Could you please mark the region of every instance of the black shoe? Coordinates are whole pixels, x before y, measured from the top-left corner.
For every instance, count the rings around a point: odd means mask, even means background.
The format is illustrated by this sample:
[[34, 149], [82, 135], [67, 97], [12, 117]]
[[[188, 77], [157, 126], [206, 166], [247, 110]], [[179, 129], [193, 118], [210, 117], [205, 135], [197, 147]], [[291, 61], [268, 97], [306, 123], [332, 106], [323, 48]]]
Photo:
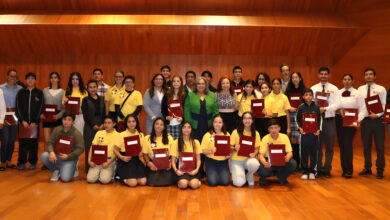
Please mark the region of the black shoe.
[[376, 179], [383, 179], [384, 178], [383, 173], [382, 171], [378, 171], [376, 177]]
[[11, 169], [15, 169], [18, 167], [16, 165], [12, 164], [7, 164], [7, 166], [6, 167]]
[[259, 181], [259, 185], [262, 186], [266, 184], [266, 178], [262, 177], [260, 177]]
[[48, 166], [47, 168], [44, 164], [41, 168], [41, 170], [48, 170]]
[[326, 171], [328, 172], [324, 172], [324, 174], [323, 174], [325, 178], [330, 178], [331, 176], [330, 171]]
[[373, 172], [369, 169], [363, 169], [359, 174], [359, 175], [363, 175], [363, 176], [367, 175], [371, 175], [372, 173]]
[[280, 183], [284, 186], [285, 186], [289, 185], [289, 181], [288, 183], [287, 179], [280, 179]]
[[0, 166], [0, 171], [5, 171], [6, 168], [4, 166]]
[[344, 178], [348, 179], [352, 178], [352, 173], [346, 173], [345, 175], [344, 173]]

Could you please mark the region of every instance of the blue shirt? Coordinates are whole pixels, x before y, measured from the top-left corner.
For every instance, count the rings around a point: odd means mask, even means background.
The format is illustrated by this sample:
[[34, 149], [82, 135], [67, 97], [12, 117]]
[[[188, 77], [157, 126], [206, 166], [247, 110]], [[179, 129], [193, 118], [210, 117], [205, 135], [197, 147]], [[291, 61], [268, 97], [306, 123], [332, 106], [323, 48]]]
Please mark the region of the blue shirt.
[[16, 96], [20, 89], [22, 89], [22, 87], [21, 86], [16, 84], [14, 87], [14, 88], [9, 87], [7, 83], [3, 83], [5, 84], [0, 85], [0, 87], [3, 91], [5, 102], [7, 108], [15, 108], [16, 106]]

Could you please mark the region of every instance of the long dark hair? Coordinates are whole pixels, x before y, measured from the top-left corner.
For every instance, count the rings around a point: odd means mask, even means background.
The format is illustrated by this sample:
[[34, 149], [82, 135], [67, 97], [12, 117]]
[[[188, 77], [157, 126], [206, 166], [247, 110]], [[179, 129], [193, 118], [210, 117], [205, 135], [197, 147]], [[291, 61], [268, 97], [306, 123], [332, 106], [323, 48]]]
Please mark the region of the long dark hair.
[[[298, 93], [303, 95], [303, 94], [305, 87], [301, 73], [297, 72], [293, 72], [290, 77], [290, 79], [286, 88], [286, 93], [285, 91], [286, 96], [288, 96], [293, 93]], [[295, 73], [300, 79], [300, 81], [298, 87], [299, 88], [295, 88], [295, 87], [292, 81], [292, 77]]]
[[165, 124], [165, 120], [161, 117], [157, 117], [154, 121], [153, 124], [152, 131], [150, 135], [150, 142], [152, 143], [156, 143], [155, 140], [156, 136], [155, 127], [156, 122], [160, 120], [160, 122], [161, 120], [164, 126], [164, 128], [162, 132], [162, 141], [164, 145], [167, 145], [169, 142], [167, 129]]
[[58, 87], [59, 90], [60, 88], [60, 78], [61, 80], [59, 73], [57, 72], [51, 72], [49, 76], [49, 89], [53, 88], [52, 87], [51, 80], [50, 80], [52, 76], [52, 75], [56, 75], [59, 80], [58, 83], [57, 87]]
[[124, 125], [125, 129], [128, 129], [127, 124], [127, 123], [129, 119], [130, 118], [134, 118], [135, 122], [136, 122], [136, 126], [135, 128], [140, 134], [141, 132], [139, 120], [137, 116], [132, 114], [128, 114], [125, 118], [124, 121]]
[[186, 121], [184, 121], [181, 125], [181, 130], [178, 140], [178, 152], [183, 152], [185, 143], [184, 142], [183, 134], [182, 130], [184, 126], [184, 125], [188, 124], [191, 128], [190, 139], [191, 145], [193, 149], [194, 153], [195, 152], [194, 145], [195, 147], [195, 143], [193, 135], [194, 132], [192, 126], [190, 122]]
[[256, 137], [256, 129], [254, 121], [254, 117], [252, 113], [248, 111], [242, 114], [242, 117], [237, 127], [237, 132], [239, 135], [243, 135], [244, 130], [244, 126], [245, 127], [243, 122], [244, 118], [245, 115], [248, 114], [250, 115], [252, 119], [251, 130], [251, 135], [252, 137]]
[[72, 80], [73, 76], [77, 76], [79, 81], [79, 90], [81, 94], [85, 94], [87, 91], [82, 79], [81, 74], [78, 72], [72, 72], [69, 77], [68, 84], [66, 90], [66, 96], [70, 96], [72, 93], [73, 86], [72, 84]]
[[[178, 91], [178, 99], [181, 100], [185, 100], [186, 96], [186, 93], [183, 84], [183, 80], [181, 76], [175, 75], [172, 78], [172, 83], [175, 78], [179, 78], [181, 82], [181, 84]], [[175, 91], [172, 84], [172, 86], [167, 90], [166, 97], [167, 97], [167, 101], [172, 101], [174, 99]]]
[[162, 76], [163, 80], [162, 90], [165, 94], [166, 90], [166, 86], [167, 88], [165, 77], [162, 75], [164, 74], [158, 73], [154, 75], [151, 81], [151, 85], [149, 89], [149, 94], [152, 99], [154, 96], [154, 88], [155, 90], [154, 80], [155, 80], [157, 76]]
[[213, 122], [214, 122], [217, 117], [218, 119], [218, 117], [222, 119], [223, 125], [221, 130], [224, 135], [228, 134], [227, 133], [226, 127], [225, 126], [225, 122], [224, 124], [223, 119], [221, 115], [219, 114], [218, 114], [214, 116], [212, 120], [211, 126], [209, 128], [209, 133], [212, 134], [214, 133], [215, 135], [216, 132], [213, 126]]
[[248, 95], [245, 89], [245, 86], [250, 84], [251, 86], [252, 84], [253, 88], [252, 94], [249, 95], [253, 95], [257, 98], [255, 91], [255, 82], [252, 80], [247, 80], [244, 85], [243, 94], [241, 98], [241, 99], [245, 97], [246, 98], [249, 94]]
[[260, 86], [258, 83], [258, 81], [261, 75], [264, 77], [264, 81], [270, 83], [270, 79], [269, 75], [265, 72], [260, 72], [256, 77], [255, 84], [257, 87], [261, 87]]

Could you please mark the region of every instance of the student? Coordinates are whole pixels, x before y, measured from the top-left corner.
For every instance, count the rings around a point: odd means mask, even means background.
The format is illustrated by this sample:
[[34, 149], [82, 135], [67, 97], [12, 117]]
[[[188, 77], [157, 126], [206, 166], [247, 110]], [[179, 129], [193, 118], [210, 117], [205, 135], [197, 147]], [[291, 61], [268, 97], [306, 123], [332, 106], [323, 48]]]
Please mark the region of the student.
[[[254, 186], [255, 183], [253, 175], [258, 169], [260, 165], [256, 157], [259, 151], [260, 143], [260, 136], [255, 127], [253, 114], [250, 112], [244, 112], [240, 121], [238, 125], [237, 129], [235, 129], [231, 135], [230, 143], [233, 149], [233, 151], [230, 162], [230, 169], [231, 169], [233, 185], [238, 187], [242, 187], [248, 180], [248, 186]], [[241, 147], [240, 144], [240, 137], [243, 135], [248, 136], [255, 137], [255, 144], [254, 142], [255, 151], [248, 155], [251, 157], [239, 156], [238, 157], [238, 153]]]
[[225, 186], [229, 185], [230, 181], [229, 161], [230, 155], [226, 157], [222, 156], [213, 156], [216, 151], [215, 142], [214, 136], [217, 135], [230, 136], [225, 127], [223, 121], [222, 117], [218, 114], [213, 117], [211, 126], [209, 131], [205, 134], [202, 140], [201, 145], [202, 153], [206, 156], [205, 159], [206, 170], [207, 180], [209, 186], [214, 186], [221, 185]]
[[90, 148], [87, 154], [88, 154], [88, 160], [89, 168], [87, 174], [87, 182], [94, 183], [98, 181], [103, 184], [107, 184], [111, 182], [113, 178], [116, 162], [115, 164], [116, 156], [114, 153], [114, 147], [116, 142], [120, 136], [118, 132], [114, 128], [115, 124], [114, 119], [110, 116], [104, 116], [104, 130], [98, 131], [95, 136], [92, 142], [92, 145], [102, 145], [107, 147], [107, 161], [100, 165], [95, 164], [92, 160], [92, 146]]
[[290, 80], [290, 66], [285, 64], [281, 64], [283, 65], [280, 65], [281, 81], [282, 89], [281, 87], [282, 93], [286, 93], [285, 92], [287, 88], [287, 86]]
[[[318, 72], [318, 77], [320, 81], [318, 84], [312, 86], [311, 88], [313, 91], [315, 97], [317, 92], [329, 93], [329, 100], [328, 98], [329, 106], [327, 107], [320, 107], [323, 119], [322, 126], [322, 130], [319, 139], [318, 161], [317, 168], [318, 174], [330, 179], [331, 175], [330, 172], [332, 168], [332, 163], [334, 151], [334, 146], [336, 127], [334, 117], [340, 101], [339, 98], [339, 92], [338, 88], [329, 82], [330, 72], [329, 68], [325, 67], [321, 67]], [[325, 163], [322, 162], [323, 154], [322, 148], [325, 143]]]
[[[299, 144], [300, 140], [300, 132], [297, 126], [297, 124], [295, 120], [296, 118], [297, 108], [291, 107], [289, 112], [290, 122], [290, 127], [291, 133], [290, 138], [293, 150], [294, 160], [297, 162], [298, 168], [300, 164], [300, 148]], [[301, 74], [301, 73], [297, 72], [293, 72], [291, 75], [289, 82], [285, 91], [285, 95], [290, 99], [290, 97], [294, 94], [299, 94], [302, 98], [305, 87]]]
[[[268, 128], [270, 133], [263, 138], [260, 145], [260, 151], [259, 158], [261, 165], [259, 169], [259, 173], [258, 173], [260, 177], [259, 181], [260, 185], [264, 185], [266, 182], [266, 178], [271, 176], [275, 173], [282, 185], [288, 185], [289, 183], [287, 179], [294, 171], [297, 165], [295, 160], [292, 158], [293, 154], [291, 145], [288, 135], [280, 133], [281, 126], [279, 121], [275, 119], [270, 119]], [[281, 144], [285, 145], [285, 153], [286, 151], [285, 160], [285, 166], [272, 166], [268, 161], [268, 144]]]
[[[80, 131], [74, 127], [75, 117], [73, 113], [69, 111], [65, 111], [62, 120], [62, 124], [54, 129], [50, 137], [48, 142], [46, 144], [47, 152], [44, 152], [40, 157], [41, 162], [53, 173], [50, 180], [55, 182], [59, 180], [60, 177], [63, 182], [70, 182], [72, 179], [76, 170], [77, 164], [79, 157], [84, 151], [84, 141], [82, 135]], [[69, 154], [57, 154], [54, 152], [56, 145], [57, 139], [59, 135], [69, 136], [73, 138], [73, 143], [71, 151]]]
[[167, 88], [170, 88], [172, 86], [171, 75], [171, 69], [169, 65], [163, 65], [160, 69], [161, 74], [164, 76], [166, 82]]
[[243, 113], [249, 111], [251, 112], [252, 111], [251, 106], [251, 100], [256, 99], [258, 98], [255, 93], [254, 91], [255, 87], [255, 82], [252, 80], [247, 80], [244, 85], [244, 89], [243, 93], [239, 94], [237, 97], [236, 101], [238, 108], [238, 116], [241, 117], [242, 117]]
[[291, 108], [289, 101], [286, 95], [283, 94], [281, 90], [281, 86], [282, 82], [280, 78], [274, 78], [272, 81], [272, 92], [264, 99], [265, 105], [265, 107], [266, 117], [270, 118], [274, 118], [280, 122], [281, 128], [281, 132], [285, 134], [290, 135], [291, 131], [290, 126], [290, 118], [289, 111]]
[[211, 85], [211, 83], [213, 76], [212, 78], [212, 73], [208, 70], [204, 71], [203, 71], [201, 75], [203, 77], [206, 79], [209, 85], [209, 91], [214, 92], [214, 94], [217, 90], [216, 88]]
[[[297, 111], [296, 118], [296, 123], [299, 130], [301, 134], [301, 163], [303, 170], [303, 174], [301, 177], [302, 180], [307, 180], [308, 178], [311, 180], [315, 180], [315, 169], [317, 165], [317, 156], [319, 144], [318, 140], [321, 130], [321, 124], [322, 120], [320, 111], [319, 106], [317, 106], [313, 100], [313, 91], [310, 89], [304, 89], [303, 94], [304, 104], [300, 105]], [[305, 133], [302, 127], [302, 120], [303, 114], [317, 114], [317, 132], [313, 134], [314, 133]], [[308, 165], [309, 161], [308, 159], [310, 155], [310, 168]], [[293, 150], [293, 154], [300, 153]]]
[[368, 112], [366, 105], [364, 100], [369, 97], [377, 95], [379, 96], [383, 109], [385, 109], [386, 97], [386, 91], [384, 87], [379, 85], [375, 83], [376, 77], [376, 71], [372, 68], [366, 68], [364, 71], [364, 76], [366, 84], [358, 88], [360, 99], [359, 105], [364, 106], [362, 111], [359, 112], [359, 122], [361, 122], [361, 132], [362, 140], [364, 147], [364, 156], [365, 162], [364, 169], [358, 174], [363, 176], [372, 174], [371, 167], [372, 165], [371, 158], [372, 136], [374, 136], [375, 144], [377, 155], [376, 165], [377, 169], [376, 179], [384, 179], [383, 173], [385, 165], [384, 142], [385, 144], [385, 126], [382, 122], [383, 113], [376, 114], [372, 112]]
[[150, 134], [152, 130], [153, 121], [158, 117], [162, 117], [161, 109], [161, 105], [163, 97], [166, 92], [166, 82], [164, 76], [160, 73], [156, 74], [155, 74], [151, 81], [151, 85], [149, 89], [146, 90], [143, 99], [143, 106], [147, 116], [146, 119], [146, 134]]
[[115, 96], [115, 110], [116, 114], [118, 117], [118, 123], [121, 123], [126, 116], [130, 114], [134, 115], [138, 117], [142, 109], [143, 105], [143, 101], [142, 94], [137, 90], [135, 90], [134, 86], [135, 82], [135, 78], [134, 77], [129, 75], [124, 78], [123, 82], [123, 86], [124, 90], [120, 91], [119, 91], [118, 95]]
[[341, 89], [339, 93], [340, 97], [339, 110], [340, 113], [336, 114], [336, 127], [337, 131], [338, 143], [340, 147], [340, 157], [341, 167], [343, 171], [341, 175], [345, 178], [351, 178], [353, 173], [353, 143], [354, 137], [356, 133], [356, 128], [360, 126], [357, 124], [353, 127], [344, 127], [343, 122], [345, 115], [344, 109], [349, 108], [358, 109], [358, 112], [365, 110], [363, 105], [359, 105], [359, 100], [360, 98], [357, 90], [353, 88], [353, 76], [350, 74], [345, 74], [343, 77], [343, 82], [344, 88]]
[[[173, 142], [171, 146], [170, 157], [171, 155], [171, 165], [176, 175], [177, 180], [177, 184], [180, 189], [184, 189], [189, 188], [196, 189], [200, 187], [201, 183], [201, 175], [199, 171], [201, 164], [201, 159], [200, 152], [201, 154], [200, 144], [198, 140], [194, 139], [193, 134], [192, 125], [188, 122], [183, 122], [181, 129], [180, 137]], [[187, 173], [182, 172], [179, 168], [179, 153], [184, 152], [196, 153], [196, 168], [193, 170]]]
[[[6, 120], [4, 120], [4, 124], [3, 128], [1, 132], [1, 162], [0, 171], [4, 171], [6, 168], [15, 169], [17, 165], [11, 164], [11, 161], [14, 150], [15, 141], [18, 130], [18, 125], [12, 125]], [[7, 70], [6, 81], [4, 84], [0, 85], [0, 89], [2, 90], [4, 97], [6, 108], [7, 114], [15, 114], [16, 103], [16, 99], [17, 93], [23, 88], [16, 84], [17, 80], [17, 72], [13, 69]]]
[[125, 147], [124, 138], [138, 135], [139, 137], [141, 148], [143, 148], [144, 144], [144, 136], [140, 129], [139, 121], [137, 116], [133, 115], [127, 115], [124, 121], [126, 130], [120, 133], [120, 135], [115, 143], [114, 153], [118, 158], [117, 163], [116, 172], [120, 180], [125, 184], [130, 187], [134, 187], [138, 185], [146, 185], [147, 180], [146, 175], [147, 177], [146, 169], [145, 165], [139, 159], [143, 157], [142, 150], [138, 156], [132, 157], [126, 155], [126, 151]]
[[[81, 108], [83, 113], [83, 117], [85, 121], [83, 132], [84, 141], [85, 145], [85, 152], [87, 152], [85, 155], [85, 161], [88, 161], [88, 153], [90, 149], [91, 144], [95, 137], [97, 132], [104, 129], [104, 125], [105, 107], [104, 98], [99, 96], [97, 93], [98, 89], [98, 85], [97, 81], [93, 80], [89, 80], [87, 84], [88, 96], [83, 99]], [[89, 163], [85, 163], [85, 171], [88, 172], [89, 168]]]
[[26, 83], [27, 88], [19, 91], [16, 97], [16, 116], [22, 127], [27, 128], [32, 128], [36, 127], [38, 134], [36, 138], [19, 138], [18, 170], [25, 170], [25, 164], [27, 161], [27, 154], [30, 165], [29, 169], [32, 170], [36, 169], [36, 166], [38, 158], [39, 131], [40, 117], [44, 101], [42, 91], [35, 87], [36, 81], [36, 76], [33, 72], [28, 72], [25, 77]]
[[151, 134], [146, 136], [144, 139], [144, 144], [142, 148], [142, 152], [144, 155], [144, 160], [146, 161], [147, 169], [147, 184], [153, 186], [166, 186], [174, 184], [174, 175], [170, 162], [169, 167], [167, 170], [158, 170], [153, 161], [153, 149], [162, 149], [166, 148], [168, 151], [168, 156], [170, 151], [170, 147], [173, 142], [173, 138], [169, 135], [168, 136], [164, 118], [158, 117], [153, 122]]
[[256, 77], [255, 84], [256, 88], [255, 89], [255, 93], [258, 98], [262, 98], [261, 91], [261, 85], [266, 82], [266, 83], [271, 84], [270, 78], [268, 74], [264, 72], [260, 72]]
[[93, 70], [93, 79], [97, 81], [98, 85], [98, 88], [97, 93], [99, 96], [104, 98], [110, 86], [103, 82], [103, 71], [101, 69], [97, 68]]
[[195, 86], [196, 77], [196, 73], [194, 71], [190, 70], [188, 71], [187, 71], [185, 75], [185, 79], [186, 83], [184, 87], [186, 92], [188, 93], [193, 91]]
[[231, 81], [228, 77], [224, 76], [222, 77], [221, 77], [218, 83], [217, 92], [215, 93], [218, 104], [219, 111], [223, 119], [226, 126], [225, 126], [230, 134], [235, 128], [237, 124], [238, 117], [237, 112], [238, 106], [236, 102], [236, 94], [233, 90], [231, 85]]
[[116, 96], [118, 96], [121, 92], [123, 95], [124, 89], [123, 82], [124, 76], [124, 72], [121, 70], [117, 70], [114, 75], [115, 79], [115, 84], [107, 90], [107, 92], [104, 98], [105, 100], [105, 108], [106, 112], [104, 113], [107, 115], [111, 115], [114, 119], [116, 123], [117, 121], [117, 116], [115, 110], [115, 104]]
[[74, 122], [74, 127], [80, 131], [82, 135], [83, 134], [84, 126], [84, 120], [83, 115], [81, 110], [82, 102], [83, 98], [87, 97], [88, 93], [83, 82], [81, 75], [79, 72], [74, 72], [70, 74], [66, 91], [65, 92], [62, 102], [63, 106], [64, 109], [65, 107], [65, 103], [68, 101], [68, 97], [75, 97], [80, 98], [80, 110], [79, 114], [76, 115], [76, 118]]
[[[262, 118], [255, 118], [255, 125], [256, 129], [259, 133], [261, 137], [263, 137], [269, 133], [268, 130], [268, 122], [270, 119], [271, 118], [264, 117]], [[261, 97], [264, 99], [272, 92], [270, 83], [266, 82], [264, 82], [260, 85]]]
[[[387, 106], [388, 105], [390, 104], [390, 88], [387, 93], [386, 102]], [[389, 134], [390, 134], [390, 123], [387, 125]]]
[[242, 78], [242, 68], [239, 66], [235, 66], [233, 69], [233, 76], [232, 85], [236, 87], [239, 86], [245, 87], [244, 86], [245, 82]]
[[161, 112], [164, 118], [166, 119], [167, 125], [168, 134], [170, 134], [173, 138], [175, 140], [179, 137], [181, 128], [181, 123], [183, 120], [183, 118], [179, 116], [173, 116], [175, 117], [170, 116], [168, 108], [168, 102], [170, 102], [176, 100], [181, 100], [183, 109], [183, 115], [184, 113], [184, 106], [185, 100], [187, 95], [184, 89], [183, 83], [183, 79], [179, 76], [175, 75], [174, 77], [173, 75], [171, 86], [168, 90], [166, 94], [164, 95], [161, 106]]

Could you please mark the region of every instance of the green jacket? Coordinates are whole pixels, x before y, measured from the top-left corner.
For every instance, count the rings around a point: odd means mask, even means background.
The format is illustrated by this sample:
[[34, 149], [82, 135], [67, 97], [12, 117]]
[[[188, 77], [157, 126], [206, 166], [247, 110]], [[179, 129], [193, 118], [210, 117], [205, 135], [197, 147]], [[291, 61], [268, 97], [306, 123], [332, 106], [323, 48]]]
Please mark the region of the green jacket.
[[[193, 92], [189, 92], [187, 96], [184, 107], [184, 120], [189, 121], [195, 130], [197, 128], [198, 124], [198, 119], [200, 112], [200, 96]], [[208, 125], [210, 126], [212, 121], [212, 118], [219, 113], [218, 103], [217, 102], [215, 94], [211, 92], [205, 96], [206, 105], [206, 109], [208, 121]]]

